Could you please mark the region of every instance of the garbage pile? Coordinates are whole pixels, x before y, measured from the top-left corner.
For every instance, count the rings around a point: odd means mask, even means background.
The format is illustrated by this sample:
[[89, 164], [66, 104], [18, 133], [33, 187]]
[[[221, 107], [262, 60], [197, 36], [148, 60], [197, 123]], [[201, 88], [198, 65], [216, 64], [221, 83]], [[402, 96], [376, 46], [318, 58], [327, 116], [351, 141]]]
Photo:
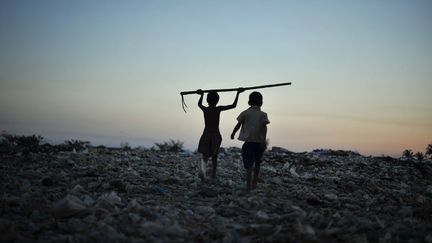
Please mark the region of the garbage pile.
[[238, 148], [221, 149], [216, 180], [202, 182], [198, 175], [199, 154], [189, 152], [175, 153], [139, 149], [129, 150], [92, 148], [81, 153], [52, 151], [26, 154], [0, 154], [1, 179], [0, 211], [0, 242], [7, 242], [232, 242], [432, 242], [432, 169], [430, 161], [418, 163], [385, 157], [366, 157], [354, 152], [326, 150], [316, 150], [312, 152], [294, 153], [282, 148], [274, 148], [264, 154], [258, 187], [249, 194], [245, 192], [245, 175], [241, 160], [241, 154]]

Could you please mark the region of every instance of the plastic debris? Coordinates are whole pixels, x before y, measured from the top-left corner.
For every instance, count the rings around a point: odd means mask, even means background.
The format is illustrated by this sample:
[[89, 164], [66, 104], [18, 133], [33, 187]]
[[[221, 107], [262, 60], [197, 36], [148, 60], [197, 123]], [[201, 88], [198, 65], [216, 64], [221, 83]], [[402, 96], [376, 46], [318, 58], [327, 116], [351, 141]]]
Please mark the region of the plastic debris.
[[26, 156], [18, 154], [0, 154], [2, 177], [0, 200], [2, 207], [0, 222], [0, 242], [218, 242], [432, 242], [431, 226], [432, 194], [432, 171], [431, 162], [426, 160], [420, 164], [386, 157], [366, 157], [351, 151], [316, 150], [311, 152], [297, 153], [277, 147], [265, 152], [257, 188], [250, 193], [245, 193], [245, 172], [242, 166], [240, 148], [223, 148], [220, 153], [216, 180], [202, 181], [199, 177], [201, 155], [193, 152], [174, 153], [141, 149], [122, 150], [90, 148], [84, 152], [69, 152], [49, 151]]

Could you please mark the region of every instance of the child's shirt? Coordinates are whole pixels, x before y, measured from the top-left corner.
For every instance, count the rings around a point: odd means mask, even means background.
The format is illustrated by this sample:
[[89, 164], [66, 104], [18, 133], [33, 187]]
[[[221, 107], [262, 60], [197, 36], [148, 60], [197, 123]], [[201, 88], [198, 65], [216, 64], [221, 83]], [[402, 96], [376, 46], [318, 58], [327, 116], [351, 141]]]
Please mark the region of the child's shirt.
[[238, 122], [242, 123], [242, 124], [239, 136], [239, 140], [247, 142], [255, 142], [262, 143], [266, 142], [266, 137], [267, 129], [266, 125], [270, 123], [268, 119], [267, 114], [261, 110], [259, 106], [251, 106], [246, 110], [241, 113], [237, 118]]

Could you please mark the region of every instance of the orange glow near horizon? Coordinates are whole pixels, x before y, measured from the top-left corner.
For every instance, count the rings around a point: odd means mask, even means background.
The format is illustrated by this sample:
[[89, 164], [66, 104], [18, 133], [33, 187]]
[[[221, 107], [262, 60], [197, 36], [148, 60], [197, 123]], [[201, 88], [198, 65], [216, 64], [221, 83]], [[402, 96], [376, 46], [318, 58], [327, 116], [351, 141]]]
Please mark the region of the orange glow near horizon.
[[[104, 3], [83, 1], [65, 2], [32, 2], [8, 1], [0, 3], [0, 129], [19, 134], [39, 134], [50, 140], [60, 141], [71, 138], [90, 140], [94, 143], [114, 146], [126, 141], [134, 145], [152, 146], [154, 142], [176, 139], [185, 142], [186, 149], [195, 150], [204, 125], [201, 112], [196, 105], [198, 95], [185, 96], [189, 109], [186, 115], [181, 108], [179, 92], [199, 89], [234, 88], [292, 81], [292, 86], [259, 90], [264, 96], [263, 110], [269, 115], [268, 137], [272, 146], [279, 146], [298, 152], [321, 148], [353, 150], [363, 154], [400, 156], [405, 148], [421, 153], [432, 140], [432, 50], [432, 1], [383, 1], [350, 1], [342, 2], [316, 1], [306, 4], [302, 1], [232, 2], [183, 1], [179, 2], [149, 1], [122, 2], [110, 1]], [[223, 138], [222, 146], [241, 146], [241, 141], [228, 139], [238, 114], [247, 107], [248, 91], [241, 95], [237, 109], [222, 113], [220, 127]], [[235, 93], [222, 93], [219, 105], [231, 104]]]

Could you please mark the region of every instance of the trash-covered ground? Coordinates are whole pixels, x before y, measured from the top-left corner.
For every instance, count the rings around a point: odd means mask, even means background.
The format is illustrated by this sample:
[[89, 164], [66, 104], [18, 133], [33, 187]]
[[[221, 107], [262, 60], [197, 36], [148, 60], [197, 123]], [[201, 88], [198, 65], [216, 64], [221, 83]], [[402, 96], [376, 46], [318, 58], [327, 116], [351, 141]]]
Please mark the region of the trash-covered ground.
[[193, 153], [173, 153], [144, 150], [127, 151], [95, 148], [83, 153], [61, 152], [33, 153], [26, 155], [0, 155], [1, 183], [0, 242], [247, 242], [432, 242], [432, 169], [430, 161], [419, 163], [398, 160], [387, 157], [365, 157], [353, 152], [322, 150], [306, 153], [292, 153], [279, 147], [265, 153], [258, 188], [249, 194], [245, 193], [244, 171], [240, 159], [240, 150], [234, 148], [226, 149], [220, 153], [216, 181], [201, 182], [197, 174], [200, 155]]

